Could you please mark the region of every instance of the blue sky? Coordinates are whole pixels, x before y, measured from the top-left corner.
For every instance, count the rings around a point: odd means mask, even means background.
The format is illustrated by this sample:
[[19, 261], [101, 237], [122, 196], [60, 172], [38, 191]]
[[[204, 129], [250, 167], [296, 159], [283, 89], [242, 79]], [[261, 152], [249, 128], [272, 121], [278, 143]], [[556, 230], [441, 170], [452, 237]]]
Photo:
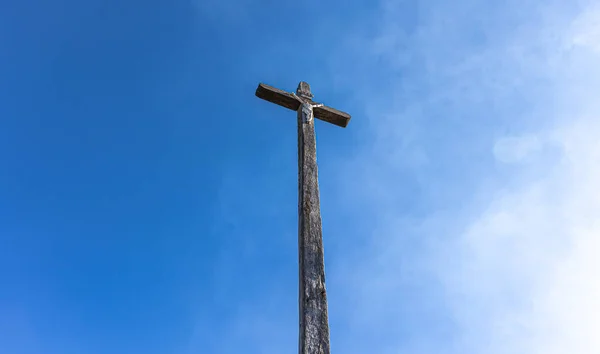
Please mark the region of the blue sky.
[[0, 352], [13, 354], [126, 353], [294, 353], [297, 349], [297, 180], [295, 114], [253, 97], [258, 81], [293, 91], [301, 79], [310, 82], [316, 99], [354, 116], [346, 130], [317, 121], [318, 151], [331, 331], [333, 353], [598, 354], [600, 346], [595, 334], [600, 322], [588, 315], [600, 310], [599, 262], [591, 250], [600, 248], [600, 186], [599, 105], [593, 93], [600, 88], [600, 7], [596, 1], [514, 1], [496, 2], [421, 0], [262, 2], [230, 1], [60, 1], [51, 3], [36, 0], [0, 3]]

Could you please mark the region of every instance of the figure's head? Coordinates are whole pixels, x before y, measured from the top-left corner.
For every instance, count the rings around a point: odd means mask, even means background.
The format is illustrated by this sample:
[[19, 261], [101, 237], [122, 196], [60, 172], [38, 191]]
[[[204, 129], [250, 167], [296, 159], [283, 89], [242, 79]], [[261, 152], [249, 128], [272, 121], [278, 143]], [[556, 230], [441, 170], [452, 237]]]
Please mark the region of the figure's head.
[[309, 84], [303, 81], [301, 82], [300, 82], [297, 89], [296, 94], [301, 97], [309, 100], [313, 98], [313, 94], [311, 93], [310, 86]]

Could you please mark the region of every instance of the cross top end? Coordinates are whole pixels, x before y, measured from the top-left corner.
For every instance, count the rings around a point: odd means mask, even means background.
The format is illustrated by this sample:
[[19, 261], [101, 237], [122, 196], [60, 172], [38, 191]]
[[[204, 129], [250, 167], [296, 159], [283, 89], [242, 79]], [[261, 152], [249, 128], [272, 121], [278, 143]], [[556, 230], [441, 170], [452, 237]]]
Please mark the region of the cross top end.
[[299, 96], [303, 98], [309, 99], [309, 100], [313, 98], [313, 94], [311, 92], [310, 85], [303, 81], [299, 83], [296, 93]]

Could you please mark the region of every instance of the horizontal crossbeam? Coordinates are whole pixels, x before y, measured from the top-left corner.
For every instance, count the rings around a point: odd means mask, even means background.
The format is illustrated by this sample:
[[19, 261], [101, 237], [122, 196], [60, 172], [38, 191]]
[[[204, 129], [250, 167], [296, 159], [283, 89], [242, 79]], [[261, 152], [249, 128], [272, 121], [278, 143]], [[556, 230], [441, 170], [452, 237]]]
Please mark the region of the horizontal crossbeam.
[[[292, 94], [268, 85], [260, 83], [256, 90], [256, 96], [270, 102], [295, 111], [299, 110], [300, 103], [296, 97]], [[348, 113], [343, 112], [327, 106], [316, 106], [313, 110], [315, 117], [322, 120], [341, 127], [346, 127], [348, 124], [351, 117]], [[307, 101], [312, 104], [318, 104], [315, 102]]]

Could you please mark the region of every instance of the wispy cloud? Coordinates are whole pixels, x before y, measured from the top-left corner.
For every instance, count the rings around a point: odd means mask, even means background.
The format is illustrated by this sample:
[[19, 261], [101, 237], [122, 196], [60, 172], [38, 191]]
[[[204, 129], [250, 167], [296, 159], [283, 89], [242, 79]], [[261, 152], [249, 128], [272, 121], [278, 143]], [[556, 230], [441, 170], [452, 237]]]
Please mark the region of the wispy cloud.
[[[348, 49], [356, 48], [359, 60], [337, 71], [339, 81], [360, 77], [351, 73], [358, 67], [393, 78], [381, 92], [377, 82], [362, 76], [371, 142], [344, 170], [359, 177], [345, 184], [347, 198], [363, 208], [376, 209], [377, 225], [366, 241], [369, 246], [358, 261], [338, 254], [335, 275], [346, 278], [346, 290], [337, 314], [348, 320], [350, 329], [364, 335], [337, 339], [348, 353], [363, 345], [378, 353], [594, 353], [600, 353], [600, 341], [596, 335], [600, 322], [593, 314], [600, 313], [600, 261], [595, 255], [600, 249], [600, 105], [596, 94], [600, 88], [599, 5], [592, 2], [509, 2], [499, 5], [466, 2], [449, 4], [433, 1], [419, 1], [418, 25], [403, 29], [401, 9], [406, 2], [385, 1], [378, 30], [359, 33]], [[409, 188], [414, 192], [401, 201], [393, 197]]]

